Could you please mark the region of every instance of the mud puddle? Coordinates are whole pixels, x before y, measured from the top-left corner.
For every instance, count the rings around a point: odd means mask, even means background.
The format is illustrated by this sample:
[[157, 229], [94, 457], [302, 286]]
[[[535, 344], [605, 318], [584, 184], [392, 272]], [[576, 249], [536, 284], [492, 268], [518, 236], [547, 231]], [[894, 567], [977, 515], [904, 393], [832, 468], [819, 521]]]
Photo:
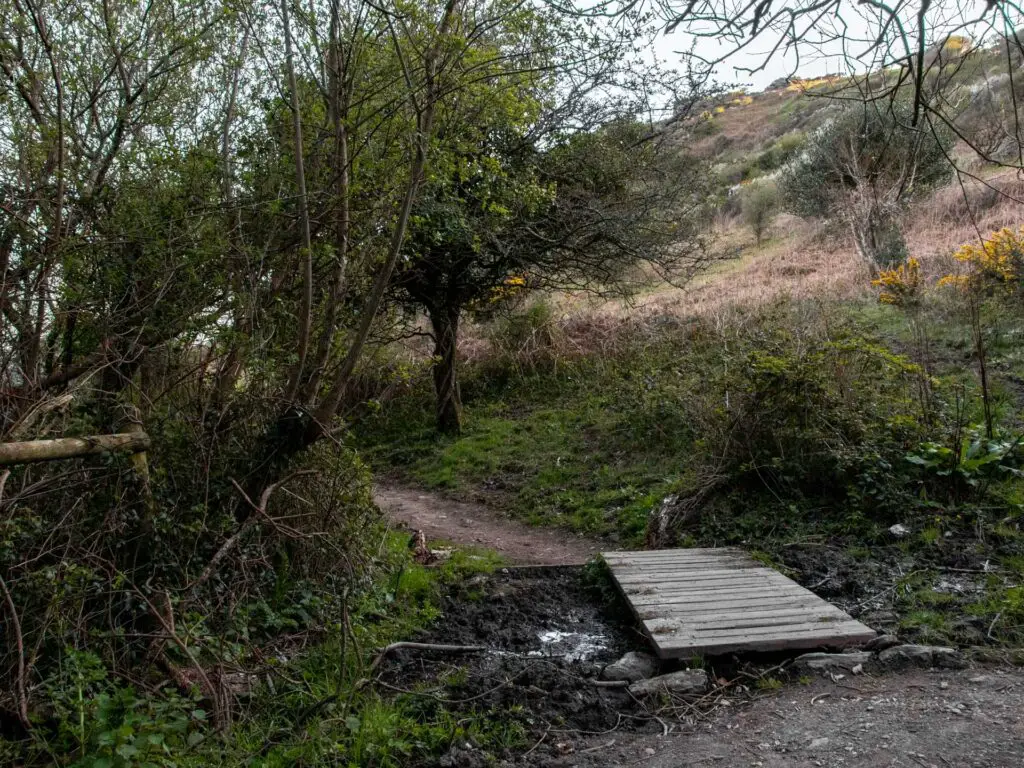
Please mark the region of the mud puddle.
[[632, 650], [649, 650], [645, 640], [634, 627], [627, 608], [613, 591], [588, 587], [582, 567], [555, 567], [551, 568], [501, 569], [493, 574], [468, 580], [444, 600], [443, 616], [433, 629], [415, 639], [430, 643], [486, 646], [488, 652], [458, 656], [418, 652], [396, 654], [385, 667], [383, 680], [394, 687], [409, 690], [443, 684], [444, 698], [478, 714], [489, 713], [507, 722], [516, 722], [532, 737], [547, 732], [552, 745], [610, 729], [660, 732], [661, 728], [625, 690], [594, 686], [604, 666]]

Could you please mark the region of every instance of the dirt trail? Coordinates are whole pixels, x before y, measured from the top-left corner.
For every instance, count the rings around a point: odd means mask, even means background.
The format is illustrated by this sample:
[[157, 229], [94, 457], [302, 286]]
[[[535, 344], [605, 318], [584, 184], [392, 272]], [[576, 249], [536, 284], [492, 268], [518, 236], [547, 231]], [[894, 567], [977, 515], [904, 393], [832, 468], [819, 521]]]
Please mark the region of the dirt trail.
[[1024, 764], [1024, 671], [982, 667], [959, 671], [913, 671], [844, 679], [838, 684], [819, 678], [807, 686], [791, 685], [752, 704], [720, 709], [718, 715], [666, 737], [618, 733], [589, 739], [566, 758], [537, 761], [546, 768], [558, 766], [644, 766], [648, 768], [676, 768], [680, 766], [709, 766], [755, 768], [1018, 768]]
[[375, 501], [395, 523], [403, 524], [413, 530], [422, 530], [428, 540], [442, 540], [461, 545], [491, 549], [503, 555], [510, 563], [554, 565], [583, 564], [599, 551], [614, 548], [597, 540], [584, 538], [561, 529], [533, 527], [510, 519], [483, 505], [453, 501], [426, 491], [378, 484], [374, 490]]

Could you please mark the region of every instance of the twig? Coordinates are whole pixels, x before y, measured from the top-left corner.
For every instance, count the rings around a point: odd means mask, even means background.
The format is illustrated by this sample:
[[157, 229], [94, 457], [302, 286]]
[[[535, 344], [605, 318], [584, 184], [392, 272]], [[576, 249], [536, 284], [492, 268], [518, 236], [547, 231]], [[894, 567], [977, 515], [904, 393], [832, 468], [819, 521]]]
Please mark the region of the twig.
[[382, 649], [371, 664], [368, 672], [374, 672], [387, 656], [395, 650], [421, 650], [448, 653], [464, 653], [483, 652], [488, 649], [484, 646], [454, 645], [435, 644], [400, 641], [391, 644]]
[[2, 503], [4, 490], [8, 479], [10, 477], [11, 471], [8, 469], [4, 469], [0, 474], [0, 503]]
[[831, 696], [831, 694], [826, 692], [827, 693], [820, 694], [813, 697], [810, 702], [812, 705], [825, 698]]
[[988, 639], [993, 639], [993, 632], [996, 625], [1002, 615], [1002, 611], [998, 611], [990, 625], [988, 629], [987, 636]]
[[592, 747], [580, 750], [579, 751], [580, 754], [593, 753], [610, 747], [616, 745], [616, 740], [612, 739], [606, 743]]
[[522, 756], [524, 758], [532, 753], [539, 748], [546, 738], [551, 730], [551, 724], [549, 723], [546, 729], [539, 739], [530, 749], [525, 752]]
[[395, 692], [409, 695], [424, 696], [438, 701], [442, 703], [459, 705], [473, 702], [482, 699], [499, 690], [513, 684], [515, 680], [527, 672], [531, 666], [527, 666], [516, 674], [498, 685], [479, 694], [463, 699], [452, 699], [438, 695], [434, 692], [428, 691], [417, 691], [405, 689], [386, 683], [378, 678], [374, 682], [382, 687]]
[[18, 654], [17, 685], [18, 709], [19, 719], [27, 730], [31, 730], [32, 726], [28, 716], [28, 707], [26, 683], [24, 643], [20, 621], [13, 599], [4, 580], [0, 575], [0, 587], [3, 591], [6, 603], [11, 614], [11, 626], [15, 638]]
[[205, 686], [214, 706], [219, 727], [223, 728], [225, 724], [221, 716], [223, 714], [219, 692], [190, 648], [176, 633], [173, 624], [173, 614], [169, 620], [159, 611], [146, 594], [133, 584], [133, 590], [148, 606], [152, 615], [160, 624], [169, 637], [180, 648], [182, 652], [189, 660]]
[[662, 728], [662, 737], [667, 737], [669, 733], [669, 727], [667, 723], [659, 717], [655, 716], [654, 719], [661, 724]]
[[893, 585], [879, 592], [867, 599], [853, 606], [850, 610], [858, 610], [886, 594], [898, 590], [909, 579], [913, 576], [921, 573], [925, 573], [927, 569], [918, 569], [911, 572], [902, 577]]
[[217, 566], [255, 524], [260, 517], [266, 519], [276, 528], [281, 529], [266, 513], [266, 507], [273, 492], [297, 476], [313, 474], [314, 470], [302, 470], [291, 474], [279, 481], [268, 486], [262, 493], [258, 507], [234, 479], [229, 480], [250, 506], [256, 511], [257, 515], [249, 517], [242, 525], [237, 532], [228, 538], [216, 552], [191, 588], [196, 589], [207, 581], [215, 571]]
[[592, 686], [602, 688], [627, 688], [630, 684], [630, 682], [625, 680], [618, 681], [618, 680], [607, 681], [592, 679], [588, 680]]

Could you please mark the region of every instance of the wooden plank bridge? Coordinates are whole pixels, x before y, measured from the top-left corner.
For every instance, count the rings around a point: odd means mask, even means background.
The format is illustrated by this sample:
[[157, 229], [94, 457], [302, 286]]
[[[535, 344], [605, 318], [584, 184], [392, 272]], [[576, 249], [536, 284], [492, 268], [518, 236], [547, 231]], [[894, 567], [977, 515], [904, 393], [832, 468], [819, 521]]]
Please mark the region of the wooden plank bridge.
[[870, 640], [877, 633], [778, 572], [759, 563], [743, 551], [731, 548], [701, 549], [685, 549], [602, 553], [615, 581], [650, 638], [659, 657], [665, 659], [728, 653], [738, 651], [771, 651], [855, 645]]

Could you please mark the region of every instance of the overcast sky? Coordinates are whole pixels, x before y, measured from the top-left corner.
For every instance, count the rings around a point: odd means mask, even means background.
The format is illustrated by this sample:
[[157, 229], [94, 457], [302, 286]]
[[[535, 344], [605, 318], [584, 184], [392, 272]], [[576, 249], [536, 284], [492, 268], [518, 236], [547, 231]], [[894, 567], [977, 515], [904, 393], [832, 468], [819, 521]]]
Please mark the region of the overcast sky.
[[[799, 50], [767, 57], [776, 38], [766, 37], [753, 43], [750, 47], [730, 57], [716, 68], [716, 78], [723, 83], [747, 84], [754, 90], [761, 90], [772, 81], [795, 73], [803, 77], [812, 77], [832, 73], [848, 73], [852, 70], [876, 69], [879, 62], [873, 58], [857, 61], [851, 57], [864, 53], [879, 28], [873, 10], [852, 0], [842, 4], [842, 25], [845, 29], [847, 56], [843, 56], [842, 46], [836, 40], [826, 43], [811, 42], [800, 46]], [[1005, 28], [1006, 23], [991, 16], [983, 23], [961, 28], [965, 23], [974, 21], [984, 14], [985, 2], [958, 2], [938, 0], [933, 2], [929, 20], [931, 25], [929, 41], [944, 38], [952, 29], [976, 39], [993, 35], [993, 22], [998, 22], [999, 32]], [[695, 39], [686, 28], [679, 28], [674, 33], [658, 35], [652, 54], [677, 67], [682, 59], [677, 52], [688, 50]], [[705, 58], [716, 59], [729, 53], [736, 43], [710, 38], [698, 38], [696, 51]], [[822, 19], [817, 26], [819, 38], [837, 38], [840, 25], [839, 17], [834, 15]], [[1022, 20], [1020, 14], [1006, 8], [1014, 14], [1010, 20], [1013, 27], [1019, 27]], [[762, 70], [754, 73], [744, 72], [743, 68], [753, 69], [763, 66]], [[908, 9], [916, 10], [916, 4], [907, 4]], [[915, 26], [911, 17], [909, 26]]]

